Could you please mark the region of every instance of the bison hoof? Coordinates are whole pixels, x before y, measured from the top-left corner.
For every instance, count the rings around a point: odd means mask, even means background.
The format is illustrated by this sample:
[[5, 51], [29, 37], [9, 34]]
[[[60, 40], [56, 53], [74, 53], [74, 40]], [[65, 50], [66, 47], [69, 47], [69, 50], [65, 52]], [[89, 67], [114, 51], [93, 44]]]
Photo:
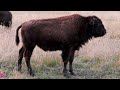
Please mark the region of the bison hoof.
[[21, 66], [18, 66], [18, 72], [21, 72]]
[[69, 70], [70, 74], [75, 76], [75, 72], [74, 74], [73, 70]]
[[70, 72], [71, 75], [75, 76], [77, 75], [73, 72]]
[[68, 72], [69, 71], [65, 70], [63, 72], [64, 77], [69, 78]]
[[33, 71], [34, 70], [30, 70], [30, 72], [28, 69], [28, 72], [30, 76], [35, 76], [35, 75]]
[[69, 78], [69, 77], [68, 73], [64, 73], [64, 77]]
[[32, 72], [31, 71], [30, 76], [34, 76], [36, 75]]

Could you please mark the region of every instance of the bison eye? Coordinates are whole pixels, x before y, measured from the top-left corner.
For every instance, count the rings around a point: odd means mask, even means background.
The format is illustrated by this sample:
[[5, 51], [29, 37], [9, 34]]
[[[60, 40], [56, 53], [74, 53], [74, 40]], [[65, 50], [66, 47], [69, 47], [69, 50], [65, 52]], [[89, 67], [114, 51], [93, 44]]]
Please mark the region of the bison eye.
[[98, 24], [94, 24], [94, 28], [98, 27]]

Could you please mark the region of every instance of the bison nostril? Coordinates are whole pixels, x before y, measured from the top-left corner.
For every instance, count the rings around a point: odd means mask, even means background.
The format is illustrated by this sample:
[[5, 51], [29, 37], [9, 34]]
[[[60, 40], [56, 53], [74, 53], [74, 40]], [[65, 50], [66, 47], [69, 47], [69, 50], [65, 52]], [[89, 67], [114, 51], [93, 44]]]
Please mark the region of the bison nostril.
[[106, 34], [108, 32], [105, 31], [104, 33]]
[[106, 34], [106, 30], [104, 30], [103, 33]]

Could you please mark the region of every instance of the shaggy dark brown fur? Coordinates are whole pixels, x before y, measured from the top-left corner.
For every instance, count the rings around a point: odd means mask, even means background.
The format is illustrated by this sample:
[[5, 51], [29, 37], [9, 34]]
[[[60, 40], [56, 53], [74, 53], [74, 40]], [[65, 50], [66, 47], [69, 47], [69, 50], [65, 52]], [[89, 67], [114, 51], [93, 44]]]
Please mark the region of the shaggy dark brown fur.
[[105, 35], [106, 33], [106, 31], [102, 22], [98, 17], [94, 16], [92, 16], [84, 17], [77, 14], [75, 14], [73, 15], [67, 16], [55, 18], [38, 20], [31, 20], [27, 22], [24, 23], [17, 28], [16, 35], [16, 43], [18, 46], [19, 42], [18, 32], [21, 27], [21, 32], [23, 44], [22, 48], [19, 51], [18, 69], [20, 72], [21, 68], [21, 64], [23, 56], [24, 53], [24, 55], [28, 69], [30, 75], [33, 75], [32, 69], [30, 64], [30, 60], [33, 50], [34, 49], [36, 45], [45, 51], [50, 50], [48, 51], [52, 51], [61, 50], [62, 52], [62, 56], [61, 54], [64, 63], [64, 67], [63, 72], [66, 77], [67, 75], [67, 64], [69, 61], [69, 70], [72, 75], [74, 75], [72, 67], [72, 64], [74, 57], [75, 50], [79, 50], [79, 46], [80, 47], [86, 43], [89, 42], [87, 41], [93, 37], [100, 37]]
[[9, 11], [0, 11], [0, 25], [4, 26], [9, 27], [12, 25], [12, 13]]

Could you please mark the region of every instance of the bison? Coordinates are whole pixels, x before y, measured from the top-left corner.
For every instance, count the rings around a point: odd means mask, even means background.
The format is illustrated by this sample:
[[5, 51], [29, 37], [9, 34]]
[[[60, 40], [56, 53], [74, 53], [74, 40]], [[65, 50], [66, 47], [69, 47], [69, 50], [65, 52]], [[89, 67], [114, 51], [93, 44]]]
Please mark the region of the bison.
[[0, 25], [4, 26], [9, 27], [12, 25], [12, 13], [9, 11], [0, 11]]
[[88, 40], [92, 39], [92, 37], [96, 37], [95, 38], [104, 36], [106, 34], [106, 30], [101, 20], [96, 16], [82, 16], [78, 14], [73, 14], [73, 15], [58, 17], [57, 18], [43, 19], [32, 20], [25, 22], [18, 27], [16, 31], [16, 45], [18, 45], [20, 41], [19, 38], [18, 34], [20, 27], [21, 29], [21, 33], [23, 45], [19, 51], [18, 67], [18, 71], [22, 70], [21, 69], [21, 65], [23, 56], [25, 57], [26, 64], [30, 75], [34, 75], [30, 62], [30, 59], [33, 51], [36, 45], [45, 51], [54, 51], [58, 50], [62, 51], [62, 52], [61, 56], [64, 64], [63, 73], [64, 76], [68, 76], [67, 64], [69, 63], [69, 70], [70, 74], [74, 75], [72, 65], [74, 58], [74, 54], [76, 50], [77, 50], [88, 42]]

